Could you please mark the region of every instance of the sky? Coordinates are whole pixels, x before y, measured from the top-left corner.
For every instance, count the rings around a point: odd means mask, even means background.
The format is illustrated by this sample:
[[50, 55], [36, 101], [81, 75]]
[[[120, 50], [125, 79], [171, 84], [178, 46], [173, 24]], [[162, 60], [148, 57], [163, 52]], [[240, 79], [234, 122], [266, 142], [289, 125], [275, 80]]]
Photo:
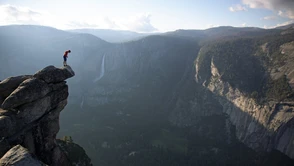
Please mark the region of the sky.
[[160, 32], [173, 31], [179, 29], [205, 29], [220, 26], [249, 27], [271, 28], [294, 23], [294, 0], [0, 0], [0, 25], [23, 24], [27, 24], [49, 26], [60, 29], [80, 29], [82, 28], [128, 30], [138, 32]]

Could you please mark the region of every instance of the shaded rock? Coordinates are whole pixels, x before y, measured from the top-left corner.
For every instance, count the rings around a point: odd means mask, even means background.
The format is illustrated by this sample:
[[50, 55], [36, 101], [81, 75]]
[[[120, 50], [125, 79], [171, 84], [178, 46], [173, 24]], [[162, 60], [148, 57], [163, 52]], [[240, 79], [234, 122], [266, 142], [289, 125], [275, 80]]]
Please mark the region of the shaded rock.
[[87, 155], [85, 151], [82, 147], [77, 144], [76, 144], [71, 140], [70, 140], [71, 138], [68, 140], [64, 138], [63, 140], [57, 139], [57, 142], [62, 150], [64, 151], [67, 157], [72, 163], [73, 165], [86, 166], [92, 166], [91, 160], [90, 159]]
[[[42, 116], [47, 112], [48, 112], [52, 109], [58, 106], [64, 108], [66, 104], [66, 103], [60, 101], [66, 100], [68, 96], [68, 87], [66, 84], [62, 83], [62, 84], [53, 87], [57, 87], [61, 90], [51, 92], [47, 94], [44, 98], [37, 100], [33, 102], [21, 105], [18, 109], [19, 113], [17, 114], [17, 118], [22, 120], [18, 126], [22, 126], [32, 122], [36, 120]], [[63, 89], [60, 89], [61, 85]]]
[[7, 110], [4, 110], [0, 108], [0, 116], [7, 115], [8, 116], [12, 114], [12, 112]]
[[59, 146], [58, 146], [54, 148], [52, 154], [53, 152], [52, 159], [52, 165], [57, 165], [61, 164], [63, 166], [72, 166], [73, 164], [68, 158], [68, 157], [64, 152]]
[[28, 103], [40, 98], [43, 97], [50, 92], [50, 90], [49, 85], [45, 82], [41, 80], [34, 78], [30, 78], [32, 79], [28, 79], [21, 83], [18, 88], [13, 91], [4, 101], [2, 104], [2, 108], [4, 109], [8, 109], [16, 107], [26, 103]]
[[65, 101], [62, 101], [57, 105], [55, 109], [53, 109], [44, 117], [42, 119], [38, 124], [33, 130], [32, 129], [33, 133], [34, 142], [38, 144], [35, 146], [35, 150], [39, 157], [41, 161], [45, 162], [47, 164], [51, 165], [53, 161], [54, 158], [51, 156], [55, 155], [51, 151], [57, 146], [56, 141], [56, 136], [60, 128], [59, 125], [59, 115], [60, 113], [64, 108], [67, 103], [67, 100], [63, 100]]
[[0, 109], [2, 104], [4, 100], [4, 99], [1, 95], [0, 98]]
[[22, 75], [24, 76], [10, 77], [0, 82], [0, 98], [4, 99], [3, 100], [13, 92], [23, 81], [32, 77], [31, 75]]
[[46, 112], [50, 110], [51, 106], [51, 100], [49, 96], [48, 96], [38, 100], [37, 100], [33, 102], [20, 106], [19, 111], [18, 115], [17, 113], [17, 118], [20, 119], [21, 119], [21, 125], [18, 126], [22, 126], [24, 125], [32, 122], [36, 120], [46, 113]]
[[54, 91], [59, 90], [63, 88], [65, 87], [63, 86], [67, 86], [66, 83], [66, 81], [64, 81], [59, 83], [53, 84], [54, 83], [49, 84], [50, 88]]
[[4, 155], [5, 155], [6, 152], [11, 148], [7, 140], [3, 138], [4, 139], [0, 139], [0, 158]]
[[15, 166], [45, 166], [45, 164], [44, 164], [33, 156], [28, 150], [23, 147], [19, 145], [16, 145], [5, 154], [0, 160], [0, 166], [12, 165]]
[[276, 138], [278, 138], [278, 140], [276, 140], [276, 149], [280, 151], [285, 153], [292, 158], [294, 158], [294, 149], [293, 151], [294, 145], [294, 119], [291, 119], [287, 124], [280, 128], [284, 128], [284, 130], [280, 130], [280, 133], [278, 133]]
[[59, 122], [59, 115], [62, 108], [60, 108], [55, 110], [50, 114], [48, 115], [45, 121], [41, 122], [41, 126], [45, 131], [41, 134], [43, 134], [44, 142], [45, 142], [43, 146], [44, 146], [44, 150], [49, 151], [53, 149], [56, 145], [55, 139], [57, 134], [60, 129]]
[[59, 116], [61, 111], [63, 110], [67, 103], [67, 102], [66, 98], [65, 100], [61, 101], [56, 108], [52, 110], [53, 111], [49, 113], [45, 121], [43, 122], [42, 123], [47, 126], [45, 127], [44, 125], [45, 129], [46, 127], [49, 134], [50, 132], [49, 136], [50, 135], [55, 137], [59, 130]]
[[14, 134], [14, 133], [16, 129], [16, 123], [11, 116], [0, 116], [0, 138], [9, 136], [13, 134]]
[[34, 138], [32, 132], [26, 132], [24, 136], [23, 142], [23, 146], [27, 148], [30, 152], [31, 153], [35, 154], [36, 152], [36, 146], [34, 140]]
[[45, 82], [50, 83], [57, 83], [66, 80], [66, 79], [74, 76], [75, 74], [73, 70], [72, 70], [70, 66], [68, 66], [61, 68], [57, 68], [53, 66], [49, 66], [37, 72], [33, 77], [44, 80]]
[[60, 102], [66, 99], [67, 99], [68, 95], [69, 95], [68, 91], [68, 87], [66, 84], [63, 88], [63, 89], [56, 91], [54, 91], [47, 95], [51, 96], [50, 97], [51, 101], [51, 108], [55, 108]]

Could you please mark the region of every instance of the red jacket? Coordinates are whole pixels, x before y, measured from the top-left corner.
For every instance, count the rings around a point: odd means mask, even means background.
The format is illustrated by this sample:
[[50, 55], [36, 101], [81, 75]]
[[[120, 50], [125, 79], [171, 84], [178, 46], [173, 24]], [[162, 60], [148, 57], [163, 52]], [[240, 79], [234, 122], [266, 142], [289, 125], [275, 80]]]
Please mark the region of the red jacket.
[[65, 50], [64, 57], [68, 58], [66, 57], [68, 57], [68, 53], [70, 53], [70, 51], [68, 49], [66, 52]]

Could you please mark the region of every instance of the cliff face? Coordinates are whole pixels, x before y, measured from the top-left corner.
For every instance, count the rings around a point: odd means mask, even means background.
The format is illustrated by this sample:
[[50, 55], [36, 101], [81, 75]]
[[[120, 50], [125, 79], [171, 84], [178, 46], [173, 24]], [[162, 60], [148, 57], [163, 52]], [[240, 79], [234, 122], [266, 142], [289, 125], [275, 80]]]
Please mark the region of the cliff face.
[[[291, 59], [293, 53], [286, 51], [285, 47], [281, 46], [284, 51], [276, 54], [283, 54], [284, 63], [280, 66], [274, 65], [279, 63], [272, 57], [268, 58], [272, 60], [269, 65], [262, 67], [263, 58], [254, 56], [252, 52], [244, 53], [248, 47], [239, 48], [242, 53], [240, 57], [235, 52], [226, 51], [223, 45], [222, 50], [217, 50], [217, 52], [226, 52], [220, 56], [215, 52], [206, 50], [202, 48], [196, 61], [196, 81], [201, 84], [210, 91], [214, 93], [216, 97], [223, 107], [223, 111], [228, 115], [231, 122], [236, 128], [236, 134], [237, 138], [249, 147], [259, 151], [270, 151], [274, 149], [278, 150], [293, 159], [294, 155], [294, 99], [290, 97], [292, 89], [288, 90], [292, 82], [291, 66], [287, 60]], [[268, 90], [265, 94], [271, 97], [271, 99], [261, 95], [265, 84], [269, 84], [269, 80], [276, 80], [285, 76], [288, 81], [284, 84], [287, 90], [287, 97], [281, 98], [277, 96], [270, 95], [272, 91]], [[277, 89], [279, 86], [274, 86], [279, 95], [283, 93], [285, 88]], [[268, 53], [264, 50], [264, 54]], [[233, 54], [235, 56], [228, 56]], [[275, 73], [269, 71], [275, 71]], [[289, 42], [286, 46], [290, 44]]]
[[0, 101], [1, 105], [0, 112], [0, 138], [2, 138], [0, 145], [0, 165], [46, 165], [70, 165], [72, 164], [65, 152], [57, 145], [56, 136], [59, 130], [59, 114], [67, 104], [68, 92], [68, 86], [65, 81], [66, 79], [74, 76], [75, 74], [71, 67], [57, 68], [53, 66], [48, 66], [35, 74], [8, 78], [0, 82]]
[[[175, 38], [164, 36], [151, 36], [140, 40], [114, 45], [111, 49], [107, 50], [102, 54], [98, 54], [97, 56], [90, 56], [87, 60], [82, 63], [83, 65], [77, 74], [80, 78], [75, 79], [80, 81], [75, 85], [80, 86], [72, 93], [71, 97], [76, 97], [74, 103], [79, 103], [93, 107], [96, 107], [101, 105], [117, 103], [124, 103], [133, 98], [139, 98], [136, 96], [142, 87], [149, 87], [153, 91], [161, 91], [171, 84], [171, 79], [175, 82], [181, 79], [182, 76], [185, 71], [185, 64], [193, 66], [191, 63], [197, 54], [198, 50], [197, 44], [192, 43], [188, 40]], [[161, 97], [171, 90], [164, 90], [168, 92], [156, 95]], [[177, 68], [171, 68], [171, 66], [180, 66]], [[86, 86], [80, 87], [81, 83]], [[185, 54], [182, 53], [184, 49]], [[142, 96], [140, 92], [139, 96]]]

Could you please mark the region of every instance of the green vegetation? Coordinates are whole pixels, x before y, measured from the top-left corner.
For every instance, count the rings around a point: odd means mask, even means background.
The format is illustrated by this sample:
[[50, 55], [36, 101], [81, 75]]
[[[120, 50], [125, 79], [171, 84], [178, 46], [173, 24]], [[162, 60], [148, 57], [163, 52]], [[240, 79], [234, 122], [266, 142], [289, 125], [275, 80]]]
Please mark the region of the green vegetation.
[[[147, 113], [138, 111], [138, 105], [130, 106], [125, 110], [118, 114], [115, 110], [119, 105], [114, 106], [108, 105], [87, 113], [78, 111], [75, 107], [70, 108], [72, 113], [68, 118], [73, 120], [86, 122], [82, 125], [87, 127], [80, 128], [80, 125], [66, 133], [71, 132], [75, 140], [78, 140], [79, 144], [88, 150], [87, 154], [94, 154], [91, 158], [97, 165], [114, 166], [120, 165], [123, 166], [135, 166], [139, 165], [146, 166], [154, 165], [159, 166], [189, 166], [198, 165], [202, 166], [217, 165], [237, 165], [241, 166], [254, 165], [261, 165], [268, 160], [267, 155], [258, 154], [254, 151], [237, 141], [234, 135], [233, 127], [230, 136], [227, 135], [225, 124], [226, 117], [223, 115], [216, 115], [201, 117], [193, 126], [180, 128], [170, 125], [164, 114], [157, 114], [151, 111]], [[274, 158], [269, 160], [281, 163], [292, 162], [287, 158], [282, 158], [277, 161]], [[71, 141], [70, 137], [66, 137], [67, 142]], [[83, 131], [83, 135], [79, 134]]]
[[187, 140], [186, 138], [182, 138], [177, 135], [177, 133], [168, 131], [170, 130], [162, 129], [160, 134], [154, 138], [155, 139], [151, 141], [151, 144], [156, 147], [162, 147], [165, 149], [170, 149], [171, 151], [178, 152], [185, 154], [187, 151]]
[[204, 76], [206, 79], [210, 77], [210, 70], [212, 61], [218, 70], [221, 76], [221, 79], [227, 82], [232, 86], [239, 89], [243, 92], [250, 94], [255, 91], [258, 92], [263, 82], [265, 70], [261, 64], [259, 58], [253, 55], [257, 49], [257, 44], [254, 39], [241, 38], [239, 39], [230, 40], [226, 41], [216, 42], [214, 44], [204, 47], [202, 52], [199, 54], [198, 63], [202, 69], [201, 76], [205, 75]]
[[73, 140], [71, 136], [64, 136], [61, 140], [66, 142], [67, 143], [73, 143]]
[[[273, 101], [281, 101], [287, 99], [292, 96], [293, 93], [288, 83], [287, 78], [283, 76], [275, 80], [269, 77], [269, 72], [273, 69], [278, 69], [284, 65], [287, 58], [286, 56], [280, 53], [280, 46], [289, 42], [294, 41], [294, 35], [281, 35], [278, 33], [273, 33], [273, 35], [260, 36], [255, 38], [251, 37], [247, 38], [242, 37], [234, 39], [227, 39], [221, 40], [207, 44], [202, 48], [198, 58], [198, 64], [200, 67], [200, 73], [202, 80], [208, 80], [211, 76], [211, 62], [213, 61], [219, 72], [222, 80], [229, 83], [233, 88], [237, 88], [246, 95], [254, 99], [261, 104], [270, 100]], [[267, 43], [268, 53], [261, 50], [261, 45]]]
[[273, 100], [280, 101], [284, 100], [292, 94], [293, 94], [293, 92], [291, 88], [288, 83], [287, 79], [285, 75], [284, 75], [276, 80], [269, 80], [267, 85], [266, 98], [269, 100]]
[[61, 148], [66, 154], [68, 158], [68, 160], [73, 164], [71, 165], [81, 164], [87, 166], [92, 166], [91, 161], [91, 160], [87, 155], [85, 151], [82, 147], [77, 144], [74, 143], [71, 137], [72, 136], [65, 136], [61, 139], [56, 141]]

